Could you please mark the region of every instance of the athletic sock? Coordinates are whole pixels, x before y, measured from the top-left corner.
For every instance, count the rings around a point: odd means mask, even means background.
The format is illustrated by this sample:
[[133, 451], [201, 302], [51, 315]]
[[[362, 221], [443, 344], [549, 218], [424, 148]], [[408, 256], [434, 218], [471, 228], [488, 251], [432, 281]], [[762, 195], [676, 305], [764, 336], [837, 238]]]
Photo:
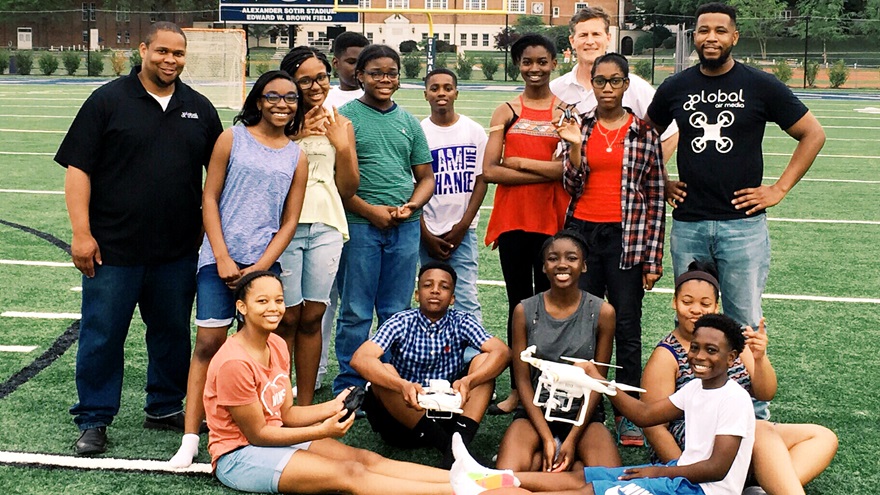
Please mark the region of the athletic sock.
[[448, 449], [451, 439], [449, 434], [439, 425], [434, 421], [425, 415], [419, 421], [413, 429], [413, 432], [422, 440], [442, 453]]
[[[516, 478], [511, 470], [499, 470], [486, 467], [477, 462], [470, 454], [459, 433], [455, 433], [452, 437], [451, 446], [455, 461], [450, 472], [451, 480], [463, 476], [472, 481], [481, 487], [488, 489], [506, 487], [520, 487], [520, 481]], [[453, 485], [456, 495], [462, 495], [457, 491]], [[459, 480], [466, 488], [468, 484]]]
[[[465, 446], [468, 446], [473, 440], [479, 427], [479, 423], [470, 418], [461, 415], [457, 415], [451, 419], [451, 431], [459, 433]], [[442, 469], [450, 469], [455, 459], [452, 450], [451, 440], [443, 452], [441, 463], [438, 467]]]
[[176, 454], [169, 460], [169, 465], [173, 468], [186, 468], [191, 466], [194, 458], [198, 455], [199, 441], [199, 435], [195, 434], [185, 434], [182, 439], [180, 447]]

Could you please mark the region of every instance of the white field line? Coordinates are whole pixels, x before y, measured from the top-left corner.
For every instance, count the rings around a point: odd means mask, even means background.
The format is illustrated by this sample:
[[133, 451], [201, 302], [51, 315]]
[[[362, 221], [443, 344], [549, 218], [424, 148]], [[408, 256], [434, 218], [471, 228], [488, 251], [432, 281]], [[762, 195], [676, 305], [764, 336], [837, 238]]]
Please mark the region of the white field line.
[[[831, 141], [852, 142], [856, 141], [861, 142], [870, 141], [863, 138], [859, 139], [853, 138], [832, 138], [826, 136], [826, 141]], [[764, 138], [765, 139], [785, 140], [792, 141], [792, 138], [789, 136], [769, 136], [765, 135]], [[55, 132], [54, 130], [50, 132]]]
[[38, 348], [36, 346], [30, 346], [8, 345], [0, 345], [0, 352], [26, 353], [28, 353]]
[[[761, 299], [794, 300], [828, 302], [853, 303], [880, 304], [880, 298], [865, 298], [843, 297], [818, 296], [806, 295], [770, 294], [763, 294]], [[499, 287], [505, 287], [505, 281], [487, 280], [478, 280], [476, 284], [481, 285]], [[645, 292], [649, 294], [670, 294], [674, 293], [674, 289], [664, 288], [656, 288], [650, 291]]]
[[12, 129], [0, 129], [0, 132], [24, 133], [41, 133], [62, 134], [66, 134], [67, 131], [43, 130], [34, 130]]
[[833, 129], [856, 130], [876, 130], [880, 129], [880, 127], [876, 126], [870, 127], [872, 126], [825, 126], [821, 126], [825, 129]]
[[[880, 180], [868, 180], [846, 179], [810, 178], [807, 177], [800, 179], [800, 182], [819, 182], [842, 183], [878, 184], [880, 184]], [[774, 181], [779, 179], [779, 177], [765, 176], [761, 180], [770, 181]], [[677, 177], [680, 175], [676, 173], [668, 173], [670, 177]], [[790, 156], [790, 154], [779, 154], [782, 156]]]
[[208, 474], [212, 472], [210, 463], [194, 463], [189, 468], [181, 469], [176, 469], [169, 466], [167, 461], [111, 458], [90, 458], [55, 455], [0, 451], [0, 463], [7, 464], [25, 464], [84, 469], [163, 472], [176, 473], [197, 473]]
[[81, 319], [81, 313], [60, 313], [38, 312], [5, 311], [5, 312], [0, 313], [0, 317], [22, 318], [39, 319], [72, 319], [76, 320]]
[[4, 114], [0, 114], [0, 118], [18, 118], [51, 119], [66, 119], [71, 120], [76, 116], [72, 115], [68, 116], [54, 115], [20, 115]]
[[54, 267], [74, 267], [74, 264], [71, 262], [63, 262], [41, 261], [15, 260], [0, 259], [0, 264], [11, 265], [39, 266]]
[[82, 287], [80, 286], [76, 287], [73, 287], [69, 290], [71, 291], [78, 292], [82, 292]]
[[9, 189], [0, 189], [0, 193], [13, 193], [36, 194], [63, 195], [65, 191], [58, 191], [36, 190]]
[[0, 154], [5, 155], [25, 155], [48, 156], [54, 156], [56, 153], [33, 152], [22, 152], [4, 151], [0, 151]]
[[[821, 154], [821, 153], [817, 155], [817, 158], [839, 158], [862, 159], [868, 159], [875, 160], [880, 159], [880, 156], [860, 155], [839, 155]], [[791, 153], [783, 153], [765, 152], [764, 155], [767, 156], [791, 156]]]
[[[856, 220], [845, 220], [823, 219], [796, 219], [772, 217], [767, 216], [769, 221], [780, 222], [803, 223], [835, 224], [875, 225], [880, 225], [880, 221]], [[494, 206], [481, 206], [479, 210], [487, 210], [491, 211]], [[666, 217], [670, 218], [672, 217], [671, 213], [667, 213]]]

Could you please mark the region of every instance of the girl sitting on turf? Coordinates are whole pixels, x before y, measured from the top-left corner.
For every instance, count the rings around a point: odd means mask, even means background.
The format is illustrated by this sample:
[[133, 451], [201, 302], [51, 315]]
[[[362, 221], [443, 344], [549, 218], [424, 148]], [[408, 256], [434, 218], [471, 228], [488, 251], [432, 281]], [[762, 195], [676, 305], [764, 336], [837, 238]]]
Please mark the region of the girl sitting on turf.
[[206, 234], [201, 247], [197, 280], [196, 341], [188, 376], [185, 424], [185, 432], [180, 449], [170, 462], [173, 467], [188, 467], [198, 452], [199, 431], [204, 415], [202, 399], [208, 363], [226, 339], [235, 311], [233, 292], [241, 277], [250, 272], [261, 270], [281, 271], [277, 259], [292, 239], [302, 207], [308, 172], [308, 161], [298, 145], [287, 137], [284, 130], [291, 125], [297, 126], [302, 117], [298, 93], [291, 77], [285, 71], [270, 71], [260, 77], [247, 97], [241, 111], [234, 120], [235, 125], [221, 134], [215, 145], [208, 169], [203, 198], [203, 221]]
[[[752, 462], [755, 480], [769, 495], [804, 494], [803, 485], [817, 476], [829, 465], [837, 450], [837, 437], [831, 430], [816, 424], [783, 424], [759, 420], [756, 424], [756, 431]], [[686, 356], [694, 333], [694, 322], [703, 315], [718, 312], [719, 285], [714, 265], [695, 261], [689, 265], [688, 271], [676, 278], [673, 304], [679, 323], [655, 348], [644, 370], [642, 385], [648, 392], [642, 394], [642, 400], [648, 403], [668, 397], [695, 377], [693, 371], [687, 363]], [[763, 327], [763, 318], [758, 331], [745, 327], [746, 347], [728, 371], [728, 375], [747, 390], [755, 399], [767, 401], [772, 399], [777, 389], [777, 377], [766, 353], [769, 338]], [[653, 450], [652, 461], [667, 462], [680, 456], [684, 445], [684, 418], [668, 424], [647, 428], [644, 432]]]
[[522, 301], [514, 310], [512, 328], [512, 349], [514, 376], [522, 400], [512, 423], [503, 437], [497, 461], [497, 467], [517, 471], [568, 471], [577, 460], [587, 466], [620, 466], [621, 462], [615, 443], [604, 423], [604, 411], [598, 394], [591, 393], [586, 404], [577, 400], [568, 414], [570, 419], [576, 418], [580, 407], [587, 407], [586, 420], [580, 427], [564, 422], [547, 422], [543, 410], [533, 404], [536, 385], [540, 373], [518, 357], [527, 346], [536, 345], [535, 357], [557, 362], [564, 356], [608, 362], [611, 356], [615, 316], [613, 306], [577, 287], [579, 278], [586, 269], [584, 240], [576, 231], [562, 230], [547, 240], [542, 247], [543, 271], [550, 282], [550, 289]]
[[[248, 492], [287, 492], [306, 493], [341, 492], [353, 494], [400, 495], [450, 495], [449, 473], [435, 468], [387, 459], [375, 453], [342, 444], [335, 439], [343, 436], [353, 424], [355, 417], [352, 413], [345, 419], [344, 399], [350, 392], [344, 391], [331, 401], [309, 406], [294, 406], [289, 375], [290, 358], [284, 339], [273, 333], [286, 310], [280, 278], [273, 272], [261, 271], [247, 274], [239, 280], [233, 297], [241, 329], [226, 341], [212, 360], [208, 369], [204, 400], [210, 434], [208, 446], [216, 476], [225, 486]], [[486, 469], [480, 476], [497, 477], [512, 482], [511, 477]]]

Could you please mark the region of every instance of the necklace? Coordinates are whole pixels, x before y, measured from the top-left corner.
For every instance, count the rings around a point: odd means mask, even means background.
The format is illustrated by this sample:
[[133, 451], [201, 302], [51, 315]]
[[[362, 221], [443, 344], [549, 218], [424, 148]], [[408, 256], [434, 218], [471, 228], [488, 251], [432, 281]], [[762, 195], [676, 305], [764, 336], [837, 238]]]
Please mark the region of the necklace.
[[[620, 126], [616, 131], [613, 138], [609, 140], [609, 136], [611, 136], [611, 132], [609, 129], [607, 133], [598, 132], [604, 138], [606, 143], [606, 147], [605, 151], [608, 153], [612, 153], [612, 145], [618, 141], [621, 135], [621, 130], [627, 128], [624, 126]], [[610, 123], [613, 125], [617, 123], [628, 117], [628, 113], [624, 111], [622, 116]], [[597, 120], [597, 126], [601, 126], [601, 121]]]

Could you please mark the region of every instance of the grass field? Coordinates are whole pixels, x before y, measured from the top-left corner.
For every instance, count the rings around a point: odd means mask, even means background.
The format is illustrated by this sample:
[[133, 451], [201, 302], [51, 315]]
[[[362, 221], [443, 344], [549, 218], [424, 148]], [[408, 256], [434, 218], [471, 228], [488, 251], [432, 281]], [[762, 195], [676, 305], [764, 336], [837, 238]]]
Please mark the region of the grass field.
[[[817, 422], [832, 428], [840, 438], [840, 451], [829, 469], [807, 487], [807, 494], [837, 495], [880, 492], [880, 400], [876, 391], [880, 388], [880, 263], [880, 114], [854, 111], [880, 105], [875, 94], [849, 99], [811, 99], [807, 103], [826, 128], [829, 140], [806, 179], [770, 215], [773, 260], [764, 309], [771, 335], [770, 352], [779, 376], [780, 390], [772, 406], [775, 420], [786, 422]], [[77, 109], [95, 86], [83, 84], [11, 84], [23, 79], [0, 77], [0, 304], [0, 346], [36, 346], [31, 352], [0, 352], [0, 450], [70, 455], [77, 433], [67, 409], [75, 400], [74, 371], [76, 344], [30, 379], [15, 380], [16, 373], [39, 364], [38, 359], [76, 320], [71, 316], [28, 318], [11, 316], [11, 312], [79, 313], [80, 275], [72, 266], [29, 265], [23, 262], [70, 262], [65, 251], [33, 232], [42, 232], [68, 243], [71, 235], [63, 198], [63, 169], [51, 160]], [[0, 464], [0, 494], [137, 494], [234, 493], [207, 476], [83, 471]], [[144, 326], [136, 319], [128, 340], [122, 410], [109, 430], [110, 457], [165, 460], [177, 449], [178, 434], [141, 429], [146, 359], [143, 343]], [[644, 301], [644, 357], [671, 325], [670, 277], [666, 275]], [[384, 447], [365, 421], [358, 422], [344, 441], [397, 458], [433, 464], [439, 457], [427, 450], [402, 451]], [[515, 93], [463, 89], [456, 109], [487, 126], [492, 109]], [[767, 182], [781, 174], [795, 142], [771, 125], [764, 144]], [[506, 310], [504, 288], [496, 284], [482, 284], [479, 292], [488, 329], [503, 338]], [[493, 456], [510, 417], [487, 417], [473, 448], [486, 458]], [[480, 280], [502, 281], [496, 253], [485, 247], [480, 250]], [[428, 112], [420, 90], [403, 89], [395, 99], [420, 118]], [[624, 462], [643, 462], [646, 457], [642, 449], [626, 448]], [[480, 223], [482, 238], [492, 202], [487, 198]], [[508, 389], [506, 373], [498, 386], [502, 398]], [[231, 125], [232, 111], [220, 111], [225, 125]], [[330, 398], [327, 386], [318, 393], [318, 400]], [[203, 445], [199, 461], [208, 462]]]

